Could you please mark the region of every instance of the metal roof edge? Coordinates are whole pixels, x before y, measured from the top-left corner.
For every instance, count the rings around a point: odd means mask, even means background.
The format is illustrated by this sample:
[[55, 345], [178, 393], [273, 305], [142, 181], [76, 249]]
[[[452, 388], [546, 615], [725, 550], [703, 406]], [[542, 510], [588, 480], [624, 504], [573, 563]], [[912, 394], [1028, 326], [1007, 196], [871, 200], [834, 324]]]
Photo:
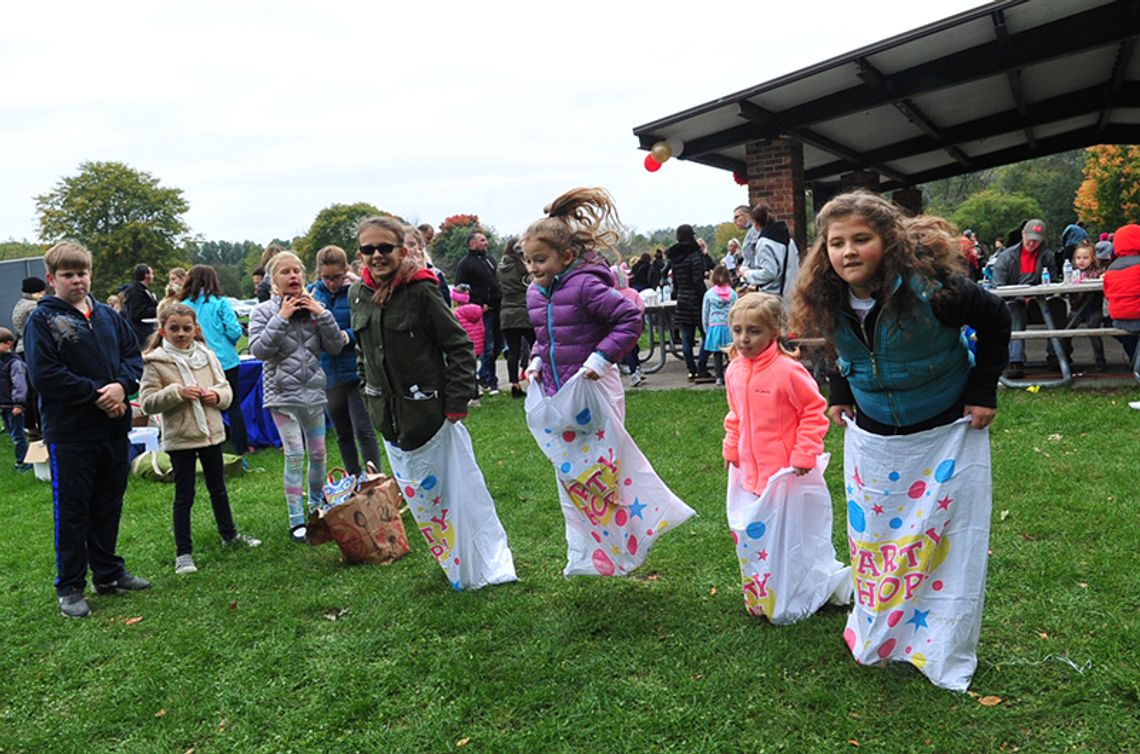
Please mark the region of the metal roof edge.
[[881, 52], [1006, 9], [1024, 4], [1031, 0], [995, 0], [986, 4], [899, 34], [748, 88], [633, 128], [633, 135], [640, 136], [653, 134], [656, 130], [740, 101], [842, 65], [853, 62], [857, 59]]

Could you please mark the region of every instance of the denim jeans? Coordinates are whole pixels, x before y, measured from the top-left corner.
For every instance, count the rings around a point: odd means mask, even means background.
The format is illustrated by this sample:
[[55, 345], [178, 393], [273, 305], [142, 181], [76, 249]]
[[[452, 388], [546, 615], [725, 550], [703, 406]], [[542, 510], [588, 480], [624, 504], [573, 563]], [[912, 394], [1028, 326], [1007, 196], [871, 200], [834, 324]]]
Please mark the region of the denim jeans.
[[[1006, 301], [1011, 317], [1011, 329], [1015, 332], [1025, 330], [1030, 318], [1030, 311], [1026, 302], [1031, 302], [1039, 309], [1042, 305], [1040, 300], [1036, 298], [1023, 299], [1011, 299]], [[1053, 297], [1045, 300], [1044, 305], [1047, 306], [1052, 319], [1054, 329], [1063, 329], [1067, 323], [1067, 307], [1064, 299]], [[1009, 359], [1011, 363], [1025, 363], [1025, 340], [1018, 338], [1011, 338], [1009, 344]], [[1062, 346], [1066, 354], [1071, 354], [1071, 339], [1062, 339]], [[1053, 347], [1050, 340], [1047, 344], [1048, 354], [1053, 354]]]
[[10, 409], [3, 409], [3, 421], [5, 429], [9, 436], [13, 444], [15, 452], [15, 463], [22, 464], [28, 448], [24, 427], [24, 414], [16, 414]]
[[489, 389], [498, 389], [498, 379], [496, 371], [496, 364], [497, 358], [504, 345], [498, 312], [494, 310], [489, 310], [483, 313], [483, 323], [485, 331], [484, 349], [481, 357], [478, 372], [479, 382]]

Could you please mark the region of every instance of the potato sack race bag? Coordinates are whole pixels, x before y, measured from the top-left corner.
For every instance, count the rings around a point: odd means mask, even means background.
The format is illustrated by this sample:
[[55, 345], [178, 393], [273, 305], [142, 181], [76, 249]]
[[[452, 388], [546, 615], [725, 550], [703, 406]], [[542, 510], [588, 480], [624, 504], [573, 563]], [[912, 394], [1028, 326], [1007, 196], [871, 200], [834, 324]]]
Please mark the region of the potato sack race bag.
[[336, 541], [343, 561], [352, 564], [390, 564], [407, 554], [410, 549], [400, 512], [402, 500], [394, 479], [385, 478], [379, 482], [357, 490], [345, 501], [335, 506], [319, 508], [311, 513], [307, 522], [307, 541], [314, 546], [330, 541]]
[[756, 496], [739, 485], [739, 469], [730, 465], [727, 498], [727, 515], [740, 567], [745, 607], [750, 614], [767, 617], [773, 624], [786, 625], [810, 616], [829, 600], [844, 606], [850, 602], [851, 587], [850, 568], [837, 561], [832, 536], [833, 517], [830, 495], [823, 476], [831, 456], [825, 453], [819, 457], [816, 467], [803, 476], [797, 476], [791, 467], [780, 470], [770, 478], [761, 496]]
[[407, 451], [385, 441], [385, 448], [399, 487], [432, 553], [455, 590], [472, 590], [491, 584], [510, 582], [517, 579], [507, 537], [496, 512], [495, 506], [476, 461], [469, 434], [462, 424], [445, 421], [434, 437], [418, 449]]
[[553, 396], [547, 398], [536, 381], [528, 387], [526, 399], [527, 423], [542, 452], [554, 466], [566, 528], [569, 559], [563, 575], [627, 575], [644, 562], [658, 537], [685, 521], [695, 513], [664, 484], [623, 426], [624, 402], [618, 369], [610, 366], [598, 381], [585, 380], [580, 374], [573, 377]]
[[969, 428], [969, 418], [952, 424], [907, 436], [880, 436], [865, 432], [848, 419], [845, 436], [844, 469], [854, 601], [843, 636], [858, 664], [899, 661], [912, 663], [937, 686], [965, 692], [977, 665], [976, 650], [983, 611], [992, 492], [989, 432]]

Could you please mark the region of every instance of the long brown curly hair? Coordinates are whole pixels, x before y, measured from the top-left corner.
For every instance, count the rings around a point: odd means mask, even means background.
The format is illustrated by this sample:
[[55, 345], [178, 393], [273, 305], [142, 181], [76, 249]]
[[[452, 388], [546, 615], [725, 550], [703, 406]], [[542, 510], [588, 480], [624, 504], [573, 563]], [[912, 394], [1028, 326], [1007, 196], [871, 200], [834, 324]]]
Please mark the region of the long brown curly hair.
[[521, 241], [533, 240], [541, 242], [560, 253], [569, 250], [575, 258], [584, 256], [595, 262], [606, 263], [604, 250], [615, 248], [619, 241], [622, 225], [612, 196], [603, 187], [573, 189], [561, 195], [543, 210], [547, 216], [533, 222], [522, 235]]
[[918, 300], [906, 282], [912, 271], [928, 281], [947, 282], [966, 271], [957, 238], [957, 230], [943, 218], [932, 216], [908, 217], [899, 207], [879, 195], [864, 190], [838, 195], [825, 204], [815, 220], [816, 237], [800, 268], [794, 292], [791, 321], [794, 330], [800, 337], [819, 336], [829, 337], [835, 333], [838, 312], [847, 300], [847, 285], [834, 270], [829, 258], [827, 244], [829, 226], [833, 221], [854, 216], [869, 225], [882, 239], [883, 257], [878, 275], [880, 284], [876, 297], [883, 296], [883, 282], [901, 279], [905, 282], [895, 294], [879, 302], [884, 310], [894, 309], [904, 316]]

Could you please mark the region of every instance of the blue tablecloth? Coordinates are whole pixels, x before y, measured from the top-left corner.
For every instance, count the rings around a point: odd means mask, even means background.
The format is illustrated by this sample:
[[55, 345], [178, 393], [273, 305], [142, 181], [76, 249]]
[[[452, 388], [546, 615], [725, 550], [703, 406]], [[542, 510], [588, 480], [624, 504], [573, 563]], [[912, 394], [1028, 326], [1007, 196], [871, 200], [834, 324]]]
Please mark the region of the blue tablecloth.
[[271, 416], [271, 412], [263, 407], [262, 361], [253, 359], [242, 361], [239, 367], [238, 396], [247, 431], [249, 445], [256, 447], [281, 447], [281, 440]]

